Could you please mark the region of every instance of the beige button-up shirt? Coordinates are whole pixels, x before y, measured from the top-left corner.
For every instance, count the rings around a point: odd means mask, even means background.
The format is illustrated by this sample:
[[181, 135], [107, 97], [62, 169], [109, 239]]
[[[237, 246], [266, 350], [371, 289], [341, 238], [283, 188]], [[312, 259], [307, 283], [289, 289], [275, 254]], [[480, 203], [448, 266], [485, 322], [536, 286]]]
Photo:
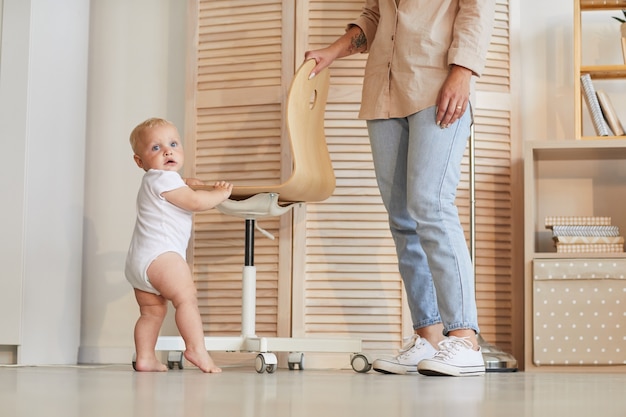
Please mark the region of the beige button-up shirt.
[[470, 69], [478, 77], [482, 73], [491, 36], [495, 9], [495, 0], [366, 0], [361, 16], [349, 25], [358, 25], [362, 30], [367, 40], [369, 56], [366, 65], [359, 117], [363, 119], [381, 119], [405, 117], [436, 104], [438, 93], [447, 76], [451, 63]]

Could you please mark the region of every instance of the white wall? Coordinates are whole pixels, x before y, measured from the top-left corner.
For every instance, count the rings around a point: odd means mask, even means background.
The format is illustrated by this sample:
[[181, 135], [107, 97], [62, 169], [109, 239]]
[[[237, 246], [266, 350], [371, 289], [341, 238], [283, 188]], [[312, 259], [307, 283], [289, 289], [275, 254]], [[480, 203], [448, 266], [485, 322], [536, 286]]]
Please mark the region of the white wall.
[[[183, 135], [185, 78], [186, 0], [92, 0], [89, 54], [89, 90], [85, 190], [82, 332], [79, 360], [83, 362], [109, 363], [113, 362], [130, 363], [133, 351], [133, 328], [138, 315], [138, 309], [130, 286], [124, 278], [124, 262], [135, 220], [135, 198], [143, 171], [138, 168], [133, 161], [128, 137], [133, 127], [148, 117], [157, 116], [167, 118], [175, 123]], [[163, 334], [177, 334], [169, 319]]]
[[1, 209], [3, 224], [0, 236], [0, 260], [2, 279], [0, 288], [0, 345], [16, 345], [13, 361], [25, 364], [60, 364], [75, 363], [79, 344], [82, 241], [83, 189], [87, 86], [87, 48], [89, 0], [4, 0], [0, 78], [0, 135], [4, 157], [1, 165], [0, 188], [3, 198]]

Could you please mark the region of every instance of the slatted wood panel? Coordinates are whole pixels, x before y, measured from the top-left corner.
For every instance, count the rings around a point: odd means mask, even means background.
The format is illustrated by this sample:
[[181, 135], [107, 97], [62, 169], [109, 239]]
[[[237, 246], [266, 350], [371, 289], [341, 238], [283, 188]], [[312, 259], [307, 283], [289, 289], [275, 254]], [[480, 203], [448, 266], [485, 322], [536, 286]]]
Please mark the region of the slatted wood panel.
[[[325, 122], [326, 134], [337, 179], [337, 190], [326, 202], [311, 204], [295, 212], [293, 245], [284, 239], [275, 243], [260, 236], [257, 240], [255, 261], [259, 270], [257, 328], [260, 334], [276, 335], [282, 318], [279, 298], [293, 299], [287, 319], [292, 321], [291, 336], [348, 336], [363, 339], [364, 350], [374, 353], [395, 351], [411, 327], [393, 244], [375, 180], [365, 122], [357, 119], [366, 54], [337, 60], [331, 67], [331, 84]], [[200, 42], [198, 62], [196, 170], [200, 178], [255, 182], [279, 181], [289, 169], [280, 163], [282, 134], [282, 96], [286, 91], [289, 63], [285, 63], [285, 23], [279, 23], [281, 1], [205, 1], [200, 1]], [[511, 349], [512, 254], [511, 172], [508, 1], [498, 0], [494, 34], [485, 73], [477, 83], [478, 97], [476, 109], [476, 203], [477, 293], [480, 326], [486, 339], [505, 349]], [[240, 221], [212, 213], [196, 217], [194, 248], [194, 269], [202, 297], [207, 333], [238, 333], [240, 318], [240, 277], [243, 252], [243, 226]], [[295, 43], [291, 69], [300, 64], [305, 50], [326, 46], [344, 32], [346, 23], [358, 16], [363, 0], [342, 1], [321, 0], [295, 2]], [[469, 165], [466, 157], [458, 197], [459, 209], [465, 229], [469, 231]], [[279, 296], [281, 284], [280, 270], [286, 245], [293, 262], [293, 286], [290, 294]], [[288, 220], [270, 219], [262, 223], [274, 233], [291, 231]], [[240, 29], [252, 27], [243, 33], [255, 33], [254, 39], [241, 39]], [[277, 28], [282, 27], [282, 52], [273, 36], [281, 36]], [[275, 41], [263, 42], [260, 29]], [[256, 66], [257, 54], [263, 62]]]
[[[513, 243], [512, 171], [511, 166], [515, 156], [511, 140], [510, 50], [509, 15], [508, 0], [497, 0], [493, 35], [484, 74], [478, 81], [476, 88], [478, 96], [475, 118], [476, 237], [476, 292], [480, 326], [483, 337], [488, 341], [509, 352], [513, 350], [512, 342], [513, 322], [512, 314], [513, 294]], [[459, 200], [464, 199], [464, 187], [459, 193]]]
[[[395, 250], [387, 222], [387, 216], [378, 192], [365, 121], [358, 120], [363, 74], [367, 55], [360, 54], [335, 61], [331, 67], [331, 87], [327, 108], [325, 128], [337, 180], [337, 187], [334, 195], [325, 202], [309, 205], [306, 215], [306, 243], [305, 278], [303, 286], [305, 307], [302, 320], [294, 319], [296, 332], [307, 335], [356, 337], [362, 340], [364, 350], [373, 353], [394, 351], [403, 333], [403, 291], [398, 272]], [[324, 47], [345, 32], [346, 24], [357, 17], [363, 5], [362, 1], [335, 2], [331, 1], [310, 1], [307, 22], [307, 50]]]
[[[476, 113], [476, 147], [475, 156], [476, 198], [476, 260], [475, 264], [476, 274], [476, 293], [480, 326], [483, 337], [503, 349], [511, 351], [512, 323], [512, 266], [513, 256], [512, 237], [511, 166], [510, 128], [507, 122], [511, 117], [508, 110], [478, 109]], [[464, 190], [460, 190], [459, 199], [466, 199]]]
[[[288, 40], [292, 34], [285, 34], [284, 2], [280, 0], [216, 0], [191, 2], [197, 13], [197, 51], [194, 61], [193, 102], [190, 108], [194, 115], [191, 129], [194, 145], [194, 166], [193, 175], [208, 182], [223, 179], [239, 184], [255, 185], [280, 182], [285, 160], [283, 153], [283, 100], [285, 88], [284, 67], [291, 54], [284, 55], [284, 48], [293, 49]], [[215, 210], [195, 215], [193, 242], [191, 256], [206, 335], [236, 335], [241, 333], [241, 279], [244, 254], [244, 219], [225, 216]], [[278, 334], [280, 239], [270, 240], [260, 235], [255, 245], [255, 264], [257, 268], [257, 334], [270, 336]], [[261, 221], [261, 226], [278, 237], [281, 219], [274, 218]]]
[[478, 90], [488, 92], [498, 92], [508, 94], [510, 91], [510, 44], [509, 21], [509, 13], [508, 0], [498, 0], [496, 3], [496, 12], [491, 44], [488, 52], [486, 66], [484, 71], [481, 77], [478, 81]]
[[307, 214], [306, 333], [330, 334], [342, 333], [363, 339], [365, 350], [372, 352], [393, 349], [402, 332], [403, 293], [398, 271], [394, 245], [389, 232], [386, 213], [379, 195], [373, 169], [367, 132], [362, 121], [345, 122], [358, 113], [358, 104], [332, 104], [328, 108], [326, 125], [327, 137], [332, 154], [337, 178], [337, 190], [329, 200], [309, 208]]

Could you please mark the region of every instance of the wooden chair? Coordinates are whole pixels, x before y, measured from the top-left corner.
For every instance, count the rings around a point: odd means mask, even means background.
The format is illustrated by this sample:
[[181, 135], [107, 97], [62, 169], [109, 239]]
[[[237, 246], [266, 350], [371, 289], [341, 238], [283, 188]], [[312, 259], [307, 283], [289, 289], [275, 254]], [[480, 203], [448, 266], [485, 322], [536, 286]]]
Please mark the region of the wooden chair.
[[[330, 78], [328, 69], [323, 70], [312, 79], [308, 76], [315, 64], [311, 59], [301, 65], [294, 77], [288, 93], [286, 111], [286, 122], [293, 162], [291, 176], [282, 184], [263, 186], [235, 186], [230, 199], [216, 207], [223, 213], [245, 219], [245, 252], [242, 281], [242, 333], [240, 337], [205, 337], [207, 351], [236, 351], [259, 352], [254, 363], [257, 373], [273, 373], [277, 368], [277, 358], [274, 352], [288, 352], [288, 369], [295, 369], [295, 365], [303, 369], [304, 352], [320, 352], [351, 353], [351, 366], [358, 372], [368, 372], [371, 368], [371, 359], [361, 352], [361, 340], [334, 338], [296, 338], [256, 337], [255, 330], [256, 289], [256, 269], [254, 265], [254, 230], [259, 228], [267, 237], [274, 238], [256, 225], [256, 218], [280, 216], [297, 204], [323, 201], [331, 195], [335, 188], [335, 178], [324, 134], [324, 116]], [[171, 351], [168, 355], [168, 365], [171, 369], [175, 363], [182, 368], [184, 344], [181, 337], [158, 337], [157, 350]]]

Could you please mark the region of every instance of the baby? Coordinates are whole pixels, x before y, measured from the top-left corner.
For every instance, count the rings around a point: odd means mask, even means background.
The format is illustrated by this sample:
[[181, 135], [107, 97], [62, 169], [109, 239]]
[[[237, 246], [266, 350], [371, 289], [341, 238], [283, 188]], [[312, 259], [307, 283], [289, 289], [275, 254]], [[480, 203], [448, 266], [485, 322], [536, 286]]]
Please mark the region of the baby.
[[160, 118], [151, 118], [136, 126], [129, 137], [136, 164], [145, 171], [137, 199], [137, 218], [126, 262], [125, 275], [133, 287], [140, 310], [140, 316], [136, 324], [134, 334], [136, 353], [135, 370], [140, 371], [166, 371], [167, 367], [158, 360], [155, 353], [155, 347], [159, 332], [167, 312], [167, 302], [171, 301], [175, 309], [175, 321], [186, 347], [184, 354], [185, 358], [204, 372], [221, 372], [205, 349], [203, 327], [198, 307], [196, 290], [190, 269], [186, 261], [186, 252], [192, 225], [192, 212], [209, 210], [229, 198], [233, 185], [223, 181], [215, 182], [213, 191], [194, 190], [188, 186], [203, 184], [199, 179], [183, 179], [178, 173], [185, 159], [177, 128], [171, 123]]

